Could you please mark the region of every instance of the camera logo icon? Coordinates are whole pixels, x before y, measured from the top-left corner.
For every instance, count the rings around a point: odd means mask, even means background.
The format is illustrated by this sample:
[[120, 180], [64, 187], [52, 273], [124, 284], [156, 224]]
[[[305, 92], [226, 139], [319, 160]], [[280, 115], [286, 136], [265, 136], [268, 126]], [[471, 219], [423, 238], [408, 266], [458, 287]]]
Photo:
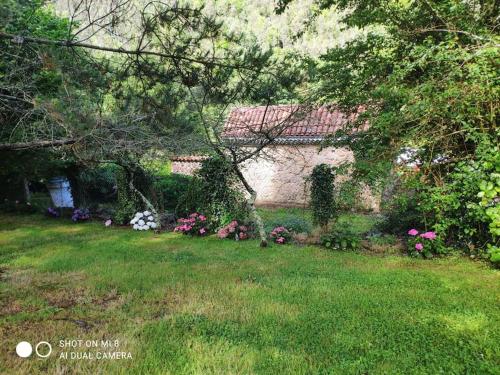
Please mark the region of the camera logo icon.
[[[17, 344], [16, 348], [16, 352], [18, 356], [22, 358], [26, 358], [30, 357], [33, 351], [33, 347], [28, 341], [22, 341]], [[51, 344], [45, 341], [40, 341], [35, 347], [35, 352], [39, 358], [45, 358], [49, 357], [52, 352], [52, 348]]]

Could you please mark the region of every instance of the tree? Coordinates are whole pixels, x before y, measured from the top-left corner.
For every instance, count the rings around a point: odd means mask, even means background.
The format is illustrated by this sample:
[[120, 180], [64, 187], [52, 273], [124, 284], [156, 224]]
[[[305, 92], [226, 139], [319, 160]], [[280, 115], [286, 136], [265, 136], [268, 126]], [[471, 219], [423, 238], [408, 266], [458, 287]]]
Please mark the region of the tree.
[[[420, 206], [431, 208], [427, 211], [420, 209], [422, 225], [440, 228], [442, 237], [452, 243], [456, 237], [468, 240], [456, 244], [462, 247], [484, 247], [484, 230], [483, 214], [477, 214], [468, 225], [462, 226], [458, 212], [466, 212], [469, 206], [478, 204], [479, 186], [467, 187], [467, 195], [457, 200], [460, 209], [449, 211], [445, 200], [451, 198], [451, 190], [460, 195], [466, 188], [457, 181], [472, 181], [479, 161], [491, 166], [495, 163], [488, 150], [498, 143], [500, 135], [497, 123], [500, 94], [498, 72], [499, 51], [498, 18], [498, 4], [493, 0], [466, 1], [450, 0], [387, 1], [373, 0], [330, 0], [321, 2], [322, 7], [336, 7], [347, 12], [342, 20], [347, 26], [364, 28], [366, 36], [347, 43], [344, 47], [332, 49], [322, 57], [318, 68], [316, 101], [337, 103], [347, 111], [358, 114], [354, 120], [331, 140], [329, 145], [349, 146], [354, 152], [353, 177], [373, 183], [383, 181], [398, 163], [413, 164], [415, 168], [397, 168], [399, 173], [413, 180]], [[353, 128], [361, 128], [353, 137], [348, 132]], [[495, 168], [480, 168], [487, 173], [494, 173]], [[281, 0], [280, 6], [285, 8], [290, 1]], [[488, 241], [493, 243], [499, 240], [490, 236]], [[469, 171], [469, 177], [463, 175], [464, 171]]]
[[[137, 168], [138, 160], [145, 150], [160, 150], [166, 153], [181, 150], [185, 152], [195, 148], [209, 150], [228, 161], [249, 195], [248, 204], [260, 230], [261, 244], [266, 246], [266, 238], [262, 223], [254, 206], [256, 193], [241, 174], [240, 165], [273, 143], [293, 121], [282, 121], [277, 124], [263, 124], [254, 134], [255, 147], [250, 149], [225, 140], [221, 135], [223, 122], [229, 106], [234, 103], [253, 102], [269, 103], [293, 98], [292, 89], [299, 81], [304, 68], [296, 58], [272, 58], [272, 51], [264, 53], [254, 44], [240, 44], [240, 38], [225, 32], [214, 17], [206, 15], [201, 8], [184, 7], [160, 2], [148, 2], [139, 9], [129, 0], [114, 1], [110, 9], [93, 13], [91, 2], [78, 1], [69, 19], [62, 22], [58, 32], [34, 36], [28, 24], [0, 30], [0, 37], [7, 50], [34, 51], [25, 59], [31, 64], [42, 50], [51, 51], [54, 56], [69, 54], [77, 58], [77, 63], [88, 62], [94, 73], [103, 78], [98, 100], [85, 101], [91, 87], [86, 87], [77, 97], [61, 93], [67, 86], [60, 83], [54, 86], [53, 97], [59, 100], [57, 110], [46, 111], [45, 121], [40, 127], [44, 133], [33, 134], [28, 127], [19, 127], [16, 118], [23, 119], [24, 107], [8, 108], [9, 122], [19, 135], [3, 145], [4, 149], [29, 148], [72, 144], [73, 155], [84, 162], [113, 161], [132, 172]], [[120, 38], [120, 23], [130, 19], [134, 20], [134, 31]], [[58, 72], [75, 73], [79, 68], [61, 59]], [[19, 103], [28, 100], [36, 104], [36, 93], [14, 95], [9, 91], [9, 96], [14, 96]], [[92, 35], [100, 34], [114, 36], [108, 44], [93, 43]], [[48, 18], [55, 16], [36, 2], [35, 11]], [[290, 114], [291, 120], [305, 110], [306, 106], [294, 108]], [[59, 137], [53, 137], [54, 132], [46, 131], [58, 123]], [[7, 52], [2, 59], [7, 63], [13, 63]], [[144, 195], [139, 194], [147, 206], [151, 205]], [[21, 20], [23, 14], [31, 9], [21, 8]], [[37, 118], [28, 124], [38, 126]], [[133, 182], [129, 188], [134, 191]], [[9, 87], [8, 81], [3, 87]]]

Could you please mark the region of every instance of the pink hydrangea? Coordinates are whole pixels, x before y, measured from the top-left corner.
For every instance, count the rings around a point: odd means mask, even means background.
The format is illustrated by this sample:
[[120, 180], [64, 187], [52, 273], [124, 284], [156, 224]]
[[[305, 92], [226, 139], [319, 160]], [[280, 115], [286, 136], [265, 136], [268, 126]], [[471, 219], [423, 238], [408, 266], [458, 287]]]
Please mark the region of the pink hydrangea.
[[285, 240], [285, 238], [283, 237], [278, 237], [276, 240], [277, 243], [283, 244]]
[[414, 236], [418, 235], [419, 231], [418, 233], [418, 230], [417, 230], [413, 228], [414, 229], [410, 229], [408, 232], [409, 235]]
[[429, 232], [426, 232], [420, 235], [420, 237], [431, 240], [433, 240], [437, 237], [435, 232], [431, 231], [427, 231]]
[[203, 215], [199, 215], [199, 217], [198, 217], [200, 221], [206, 221], [206, 217]]
[[228, 235], [228, 231], [224, 228], [222, 229], [217, 232], [217, 236], [221, 239], [223, 239], [227, 237]]
[[206, 232], [205, 228], [201, 228], [199, 231], [199, 233], [203, 235], [205, 232], [206, 234]]
[[418, 242], [415, 246], [415, 248], [417, 251], [421, 251], [423, 248], [423, 244], [419, 243]]

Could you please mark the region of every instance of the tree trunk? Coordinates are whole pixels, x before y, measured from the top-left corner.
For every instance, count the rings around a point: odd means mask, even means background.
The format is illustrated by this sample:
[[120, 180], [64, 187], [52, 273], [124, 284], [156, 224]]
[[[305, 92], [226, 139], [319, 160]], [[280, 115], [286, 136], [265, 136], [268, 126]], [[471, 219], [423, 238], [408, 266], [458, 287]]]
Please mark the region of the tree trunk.
[[250, 193], [250, 197], [247, 201], [247, 205], [249, 209], [254, 221], [255, 221], [259, 234], [260, 240], [261, 238], [260, 247], [267, 247], [267, 236], [264, 227], [262, 219], [258, 213], [257, 211], [254, 203], [257, 195], [255, 191], [254, 191]]
[[141, 199], [149, 210], [151, 211], [155, 220], [156, 225], [155, 232], [159, 232], [161, 225], [161, 223], [159, 215], [157, 211], [151, 202], [134, 186], [133, 182], [133, 178], [131, 178], [129, 182], [129, 186], [131, 190], [131, 191], [135, 192]]
[[267, 247], [268, 243], [267, 241], [267, 237], [262, 219], [258, 213], [255, 206], [255, 202], [257, 195], [256, 191], [252, 188], [246, 180], [239, 168], [238, 165], [233, 164], [233, 168], [237, 176], [246, 189], [250, 196], [247, 200], [247, 206], [254, 221], [257, 227], [261, 241], [260, 243], [260, 247]]
[[28, 203], [31, 201], [31, 195], [29, 187], [29, 182], [27, 178], [25, 176], [23, 179], [24, 194], [25, 202]]

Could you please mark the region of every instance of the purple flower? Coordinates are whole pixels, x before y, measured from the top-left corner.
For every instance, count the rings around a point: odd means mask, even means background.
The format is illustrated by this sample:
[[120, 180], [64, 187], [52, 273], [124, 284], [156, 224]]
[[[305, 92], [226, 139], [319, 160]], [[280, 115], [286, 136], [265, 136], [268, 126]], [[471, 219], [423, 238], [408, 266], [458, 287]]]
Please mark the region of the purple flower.
[[418, 242], [415, 246], [415, 249], [420, 252], [423, 248], [423, 244], [419, 243]]
[[415, 229], [410, 229], [408, 232], [409, 235], [414, 236], [418, 235], [419, 232]]

